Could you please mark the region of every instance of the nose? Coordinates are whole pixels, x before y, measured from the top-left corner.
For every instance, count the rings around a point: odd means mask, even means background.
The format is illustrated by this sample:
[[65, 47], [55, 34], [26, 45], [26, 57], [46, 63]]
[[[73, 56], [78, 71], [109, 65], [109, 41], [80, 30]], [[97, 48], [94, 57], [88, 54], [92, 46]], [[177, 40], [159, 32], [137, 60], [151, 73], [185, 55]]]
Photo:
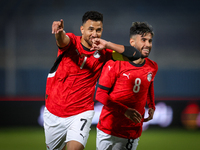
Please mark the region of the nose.
[[97, 37], [97, 32], [94, 30], [92, 33], [92, 37]]
[[152, 43], [147, 40], [145, 43], [146, 48], [147, 47], [151, 47]]

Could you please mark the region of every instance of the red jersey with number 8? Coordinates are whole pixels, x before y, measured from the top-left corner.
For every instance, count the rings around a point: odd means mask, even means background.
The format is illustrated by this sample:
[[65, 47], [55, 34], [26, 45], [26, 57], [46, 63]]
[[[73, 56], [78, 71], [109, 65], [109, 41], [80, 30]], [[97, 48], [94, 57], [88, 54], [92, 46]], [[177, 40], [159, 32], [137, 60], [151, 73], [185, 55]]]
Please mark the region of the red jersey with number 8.
[[[150, 108], [155, 109], [154, 96], [153, 81], [158, 69], [157, 63], [153, 61], [146, 57], [143, 64], [134, 64], [133, 62], [121, 61], [115, 61], [115, 62], [111, 60], [107, 62], [102, 71], [99, 81], [99, 85], [97, 89], [96, 99], [104, 104], [97, 127], [104, 132], [111, 135], [115, 136], [129, 139], [133, 139], [137, 138], [141, 136], [142, 130], [143, 118], [141, 123], [136, 124], [125, 116], [124, 114], [127, 108], [131, 108], [135, 109], [144, 117], [146, 102]], [[108, 99], [121, 105], [114, 105], [114, 102], [111, 106], [106, 106], [108, 103]], [[104, 96], [107, 90], [108, 97]]]

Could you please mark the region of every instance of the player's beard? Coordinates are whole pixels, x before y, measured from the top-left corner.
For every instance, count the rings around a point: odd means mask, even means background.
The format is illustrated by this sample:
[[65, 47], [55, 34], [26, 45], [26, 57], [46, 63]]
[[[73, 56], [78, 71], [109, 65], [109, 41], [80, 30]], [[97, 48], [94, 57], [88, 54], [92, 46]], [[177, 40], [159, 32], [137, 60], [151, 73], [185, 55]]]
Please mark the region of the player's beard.
[[87, 40], [86, 38], [84, 39], [90, 47], [92, 47], [92, 38], [89, 37]]
[[146, 56], [142, 55], [141, 54], [141, 58], [146, 58]]
[[85, 34], [83, 34], [82, 36], [82, 40], [81, 38], [82, 42], [86, 45], [83, 45], [88, 48], [90, 48], [92, 45], [92, 41], [89, 40], [91, 39], [89, 35]]
[[142, 51], [141, 53], [141, 58], [145, 58], [149, 56], [149, 54], [147, 55], [142, 54]]

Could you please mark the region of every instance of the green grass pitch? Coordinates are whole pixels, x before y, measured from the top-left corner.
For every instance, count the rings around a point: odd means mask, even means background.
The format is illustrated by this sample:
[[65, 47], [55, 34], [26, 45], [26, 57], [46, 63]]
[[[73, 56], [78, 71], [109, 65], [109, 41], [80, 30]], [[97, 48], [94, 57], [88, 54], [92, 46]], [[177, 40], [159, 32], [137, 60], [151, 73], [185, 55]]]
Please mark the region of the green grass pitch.
[[[137, 150], [199, 150], [200, 148], [200, 130], [189, 130], [177, 128], [169, 128], [161, 129], [155, 128], [151, 128], [146, 131], [143, 131], [142, 135], [140, 138], [139, 144], [137, 148]], [[44, 141], [44, 133], [43, 128], [39, 127], [12, 127], [8, 128], [0, 128], [0, 150], [13, 150], [11, 149], [18, 150], [44, 150], [46, 149]], [[88, 150], [95, 150], [96, 129], [93, 127], [90, 133], [89, 139], [85, 149]]]

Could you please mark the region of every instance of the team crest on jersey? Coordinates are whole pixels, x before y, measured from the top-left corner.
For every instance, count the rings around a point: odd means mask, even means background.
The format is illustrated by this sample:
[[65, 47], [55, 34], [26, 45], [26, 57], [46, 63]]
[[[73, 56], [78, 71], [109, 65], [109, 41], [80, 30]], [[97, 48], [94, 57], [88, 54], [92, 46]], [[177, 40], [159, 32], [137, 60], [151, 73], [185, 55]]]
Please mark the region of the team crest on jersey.
[[93, 55], [95, 58], [100, 58], [100, 56], [99, 51], [95, 51]]
[[147, 80], [150, 82], [152, 79], [152, 74], [154, 73], [150, 72], [149, 72], [147, 76]]

